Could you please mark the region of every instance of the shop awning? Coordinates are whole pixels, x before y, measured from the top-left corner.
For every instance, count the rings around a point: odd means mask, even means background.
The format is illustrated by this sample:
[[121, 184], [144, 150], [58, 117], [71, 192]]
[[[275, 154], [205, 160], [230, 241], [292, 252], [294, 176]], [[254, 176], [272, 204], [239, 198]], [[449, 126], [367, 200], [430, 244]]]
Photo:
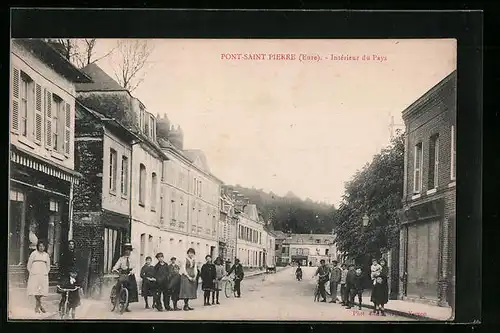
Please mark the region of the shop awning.
[[11, 145], [11, 161], [13, 162], [47, 174], [60, 179], [77, 184], [82, 175], [79, 173], [63, 166], [58, 165], [55, 163], [26, 150], [19, 148], [15, 146]]

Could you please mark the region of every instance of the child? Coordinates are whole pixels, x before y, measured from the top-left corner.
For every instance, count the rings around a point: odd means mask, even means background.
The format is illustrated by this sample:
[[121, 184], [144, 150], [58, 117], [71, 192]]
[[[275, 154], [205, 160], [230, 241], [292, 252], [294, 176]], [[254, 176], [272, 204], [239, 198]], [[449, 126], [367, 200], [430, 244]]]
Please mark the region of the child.
[[216, 304], [220, 304], [219, 301], [219, 293], [221, 289], [221, 281], [224, 276], [225, 276], [226, 272], [225, 268], [224, 267], [222, 259], [219, 256], [215, 261], [216, 275], [216, 279], [214, 285], [214, 290], [212, 293], [212, 305]]
[[164, 260], [163, 252], [162, 254], [161, 252], [156, 255], [158, 262], [154, 267], [156, 283], [156, 298], [155, 303], [157, 311], [163, 311], [162, 302], [162, 295], [163, 297], [163, 304], [166, 310], [169, 311], [171, 310], [170, 304], [168, 296], [169, 275], [169, 269], [167, 264]]
[[[155, 273], [154, 266], [151, 265], [152, 261], [152, 258], [148, 256], [144, 265], [141, 270], [140, 275], [142, 282], [141, 295], [143, 296], [145, 303], [145, 308], [149, 310], [148, 297], [154, 297], [154, 293], [156, 289], [155, 282]], [[156, 305], [153, 299], [153, 309]]]
[[382, 270], [382, 266], [378, 264], [377, 258], [372, 260], [371, 271], [371, 279], [373, 283], [374, 286], [376, 283], [375, 279], [379, 276]]
[[347, 307], [348, 309], [355, 304], [354, 302], [356, 294], [358, 296], [359, 306], [359, 310], [361, 310], [362, 299], [363, 287], [363, 282], [362, 269], [358, 267], [355, 271], [354, 278], [353, 276], [353, 281], [350, 298], [350, 305]]
[[384, 304], [387, 303], [387, 296], [385, 293], [384, 283], [383, 278], [379, 276], [375, 280], [376, 283], [373, 288], [371, 296], [371, 300], [374, 304], [374, 311], [371, 313], [380, 314], [385, 317], [385, 313], [383, 307]]
[[[60, 288], [67, 289], [76, 289], [68, 293], [68, 306], [67, 311], [72, 313], [70, 314], [74, 320], [75, 316], [76, 308], [81, 304], [80, 297], [80, 289], [79, 291], [80, 284], [77, 280], [77, 272], [74, 270], [72, 270], [67, 277], [63, 279], [60, 283]], [[64, 305], [66, 301], [66, 291], [60, 291], [62, 295], [61, 300], [59, 306], [59, 312], [62, 312]]]
[[171, 267], [171, 272], [172, 274], [169, 283], [169, 293], [172, 300], [173, 305], [173, 309], [174, 311], [178, 311], [182, 310], [177, 305], [179, 298], [180, 289], [181, 283], [181, 279], [180, 270], [179, 266], [175, 264], [175, 258], [173, 258], [173, 262], [174, 262]]
[[202, 281], [202, 289], [204, 292], [204, 306], [210, 306], [210, 295], [215, 289], [214, 283], [216, 279], [216, 266], [212, 263], [212, 259], [210, 255], [206, 255], [205, 260], [206, 258], [206, 262], [201, 268], [200, 274]]

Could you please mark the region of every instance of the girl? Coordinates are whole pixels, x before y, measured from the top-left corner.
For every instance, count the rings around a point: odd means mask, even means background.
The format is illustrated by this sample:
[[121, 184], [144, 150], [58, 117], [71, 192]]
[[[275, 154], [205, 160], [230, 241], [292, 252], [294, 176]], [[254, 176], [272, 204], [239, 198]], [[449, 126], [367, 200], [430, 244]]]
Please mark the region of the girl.
[[382, 315], [385, 316], [385, 311], [384, 307], [388, 302], [388, 293], [389, 295], [388, 287], [388, 283], [389, 269], [386, 261], [383, 257], [380, 261], [380, 264], [382, 268], [381, 271], [380, 276], [382, 279], [382, 286], [383, 294], [382, 292], [383, 297], [381, 297], [381, 301], [380, 306]]
[[204, 292], [204, 306], [210, 306], [210, 295], [214, 290], [214, 282], [216, 278], [216, 266], [212, 263], [212, 259], [210, 255], [205, 256], [206, 263], [201, 267], [200, 275], [202, 280], [202, 289]]
[[152, 258], [148, 256], [144, 265], [141, 270], [140, 274], [141, 280], [142, 278], [141, 295], [143, 296], [145, 303], [145, 308], [148, 309], [150, 308], [148, 302], [148, 297], [154, 297], [155, 287], [155, 273], [154, 266], [151, 265], [152, 261]]
[[220, 304], [219, 301], [219, 293], [221, 289], [221, 279], [225, 276], [226, 272], [225, 268], [224, 267], [222, 259], [219, 256], [215, 261], [216, 277], [214, 285], [214, 290], [212, 293], [212, 304], [214, 304], [214, 297], [216, 301], [215, 304]]
[[48, 274], [50, 270], [50, 258], [47, 252], [45, 252], [46, 248], [44, 241], [37, 241], [36, 250], [32, 252], [28, 260], [27, 267], [29, 274], [27, 289], [28, 295], [34, 296], [36, 301], [35, 312], [38, 313], [45, 313], [46, 311], [41, 302], [41, 298], [48, 295], [49, 287], [49, 281]]
[[384, 296], [384, 293], [383, 278], [380, 276], [375, 279], [375, 284], [372, 290], [371, 297], [371, 301], [374, 305], [374, 310], [372, 313], [377, 314], [375, 315], [381, 314], [385, 316], [382, 303], [384, 305], [387, 301], [387, 295]]
[[181, 267], [181, 285], [179, 294], [179, 298], [184, 300], [184, 304], [183, 311], [195, 310], [189, 306], [189, 299], [197, 299], [197, 286], [196, 279], [198, 268], [195, 259], [195, 251], [193, 248], [189, 248], [187, 252], [187, 256], [185, 262]]

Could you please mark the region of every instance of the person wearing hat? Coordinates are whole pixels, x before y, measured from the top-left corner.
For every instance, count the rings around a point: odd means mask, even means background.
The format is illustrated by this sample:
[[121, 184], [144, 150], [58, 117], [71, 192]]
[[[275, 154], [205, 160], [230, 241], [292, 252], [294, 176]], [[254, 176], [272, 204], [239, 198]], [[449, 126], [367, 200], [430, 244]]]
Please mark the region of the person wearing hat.
[[163, 311], [162, 302], [163, 297], [163, 305], [166, 311], [170, 311], [171, 309], [169, 302], [168, 293], [168, 288], [170, 275], [169, 268], [168, 264], [164, 260], [164, 256], [161, 252], [156, 254], [156, 258], [158, 261], [154, 268], [155, 272], [155, 276], [157, 288], [156, 293], [156, 299], [155, 303], [158, 311]]
[[[135, 276], [135, 265], [133, 261], [130, 257], [133, 250], [133, 246], [129, 243], [125, 243], [123, 247], [123, 253], [114, 266], [112, 270], [114, 272], [116, 272], [126, 278], [125, 285], [129, 292], [129, 304], [131, 303], [138, 302], [138, 291], [137, 282]], [[117, 281], [116, 289], [120, 291], [120, 285], [122, 278]], [[130, 312], [128, 305], [125, 311]]]
[[338, 268], [338, 262], [337, 260], [333, 260], [332, 265], [333, 263], [333, 267], [331, 271], [330, 278], [330, 287], [331, 299], [330, 303], [336, 303], [337, 301], [337, 291], [339, 283], [340, 283], [342, 271], [341, 270], [339, 266]]
[[234, 288], [236, 292], [236, 297], [241, 297], [241, 281], [243, 280], [244, 276], [243, 266], [240, 264], [240, 260], [236, 257], [235, 262], [235, 263], [230, 269], [225, 276], [229, 276], [234, 270], [235, 275], [234, 282]]
[[181, 284], [180, 267], [176, 263], [176, 258], [172, 257], [170, 260], [169, 269], [170, 277], [168, 291], [168, 298], [171, 298], [173, 306], [173, 310], [176, 311], [182, 310], [177, 305], [179, 298], [180, 288]]

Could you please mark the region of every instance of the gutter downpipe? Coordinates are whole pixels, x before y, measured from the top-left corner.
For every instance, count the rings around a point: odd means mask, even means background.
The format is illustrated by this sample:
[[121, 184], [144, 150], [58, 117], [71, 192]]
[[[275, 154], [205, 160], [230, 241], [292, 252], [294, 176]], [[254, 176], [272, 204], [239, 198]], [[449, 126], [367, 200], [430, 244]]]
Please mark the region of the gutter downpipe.
[[129, 221], [128, 240], [131, 244], [132, 240], [132, 210], [132, 188], [133, 180], [132, 176], [133, 172], [133, 152], [134, 148], [133, 146], [137, 144], [142, 142], [143, 141], [139, 139], [137, 140], [132, 142], [130, 146], [131, 148], [130, 168], [129, 185]]

